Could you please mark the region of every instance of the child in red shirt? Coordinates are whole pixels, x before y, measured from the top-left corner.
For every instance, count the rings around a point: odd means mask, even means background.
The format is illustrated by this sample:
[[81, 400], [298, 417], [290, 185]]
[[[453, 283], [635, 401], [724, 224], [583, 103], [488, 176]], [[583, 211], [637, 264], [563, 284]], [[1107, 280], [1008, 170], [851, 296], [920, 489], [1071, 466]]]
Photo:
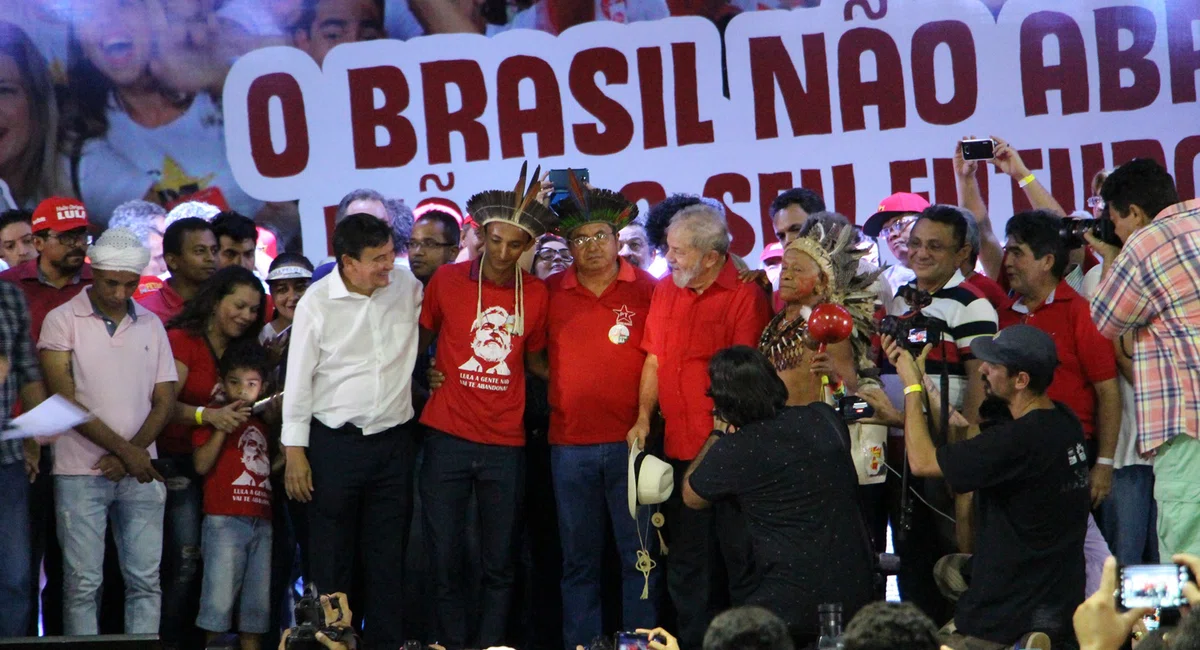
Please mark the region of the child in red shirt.
[[[201, 550], [205, 568], [197, 626], [207, 631], [210, 639], [231, 629], [234, 605], [238, 604], [238, 627], [242, 649], [259, 649], [261, 635], [269, 630], [272, 532], [271, 488], [270, 477], [272, 467], [267, 428], [259, 419], [253, 417], [229, 434], [207, 427], [197, 427], [193, 432], [194, 463], [197, 473], [205, 477]], [[265, 349], [257, 343], [247, 342], [229, 348], [220, 361], [220, 380], [226, 399], [253, 405], [262, 391], [269, 363]]]

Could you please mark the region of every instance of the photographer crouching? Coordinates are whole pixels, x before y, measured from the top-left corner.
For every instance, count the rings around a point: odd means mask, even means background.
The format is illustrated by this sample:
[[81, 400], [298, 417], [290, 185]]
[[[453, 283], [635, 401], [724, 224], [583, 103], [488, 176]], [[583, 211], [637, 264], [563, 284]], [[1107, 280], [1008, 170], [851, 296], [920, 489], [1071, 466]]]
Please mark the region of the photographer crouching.
[[[967, 591], [960, 597], [953, 623], [942, 629], [948, 644], [960, 650], [997, 650], [1022, 640], [1022, 647], [1044, 647], [1047, 640], [1055, 644], [1073, 641], [1071, 614], [1083, 600], [1085, 577], [1083, 547], [1090, 502], [1089, 473], [1082, 426], [1073, 412], [1045, 395], [1059, 362], [1054, 341], [1048, 334], [1029, 325], [1012, 325], [993, 338], [979, 338], [972, 343], [971, 352], [978, 361], [987, 398], [982, 413], [1000, 412], [981, 432], [973, 424], [963, 440], [936, 447], [930, 433], [924, 377], [911, 353], [889, 336], [882, 337], [885, 351], [905, 385], [905, 436], [908, 461], [915, 476], [944, 478], [956, 494], [974, 492], [978, 515], [975, 553], [970, 560]], [[966, 425], [966, 420], [956, 413], [950, 417], [951, 425]]]

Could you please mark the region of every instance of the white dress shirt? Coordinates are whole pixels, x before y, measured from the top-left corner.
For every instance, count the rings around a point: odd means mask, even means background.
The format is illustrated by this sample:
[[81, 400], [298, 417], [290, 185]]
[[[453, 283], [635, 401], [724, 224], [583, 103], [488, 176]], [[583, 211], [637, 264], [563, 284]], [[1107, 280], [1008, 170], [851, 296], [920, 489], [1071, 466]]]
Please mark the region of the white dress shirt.
[[283, 408], [282, 444], [289, 446], [308, 446], [311, 419], [315, 418], [328, 427], [337, 429], [348, 422], [362, 429], [365, 435], [379, 433], [413, 418], [411, 382], [418, 351], [418, 324], [423, 292], [421, 283], [406, 269], [393, 269], [390, 284], [367, 297], [349, 291], [337, 269], [311, 286], [299, 302], [291, 330]]

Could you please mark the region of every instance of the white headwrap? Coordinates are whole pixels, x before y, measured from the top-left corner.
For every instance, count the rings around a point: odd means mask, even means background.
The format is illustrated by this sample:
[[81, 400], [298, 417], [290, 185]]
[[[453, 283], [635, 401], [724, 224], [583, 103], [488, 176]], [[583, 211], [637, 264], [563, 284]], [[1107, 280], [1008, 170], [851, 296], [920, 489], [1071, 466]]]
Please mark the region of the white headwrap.
[[149, 263], [151, 254], [149, 250], [132, 231], [124, 228], [109, 228], [88, 249], [88, 255], [93, 269], [109, 271], [125, 271], [140, 274]]

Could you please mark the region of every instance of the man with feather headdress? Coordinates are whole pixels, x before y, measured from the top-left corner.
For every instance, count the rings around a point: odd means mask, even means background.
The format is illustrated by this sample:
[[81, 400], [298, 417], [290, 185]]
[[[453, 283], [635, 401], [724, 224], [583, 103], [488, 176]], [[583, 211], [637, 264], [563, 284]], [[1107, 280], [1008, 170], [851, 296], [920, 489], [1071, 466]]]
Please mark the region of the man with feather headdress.
[[[528, 186], [526, 164], [513, 191], [488, 190], [471, 197], [466, 206], [484, 241], [480, 259], [439, 267], [428, 284], [422, 309], [420, 349], [426, 349], [437, 336], [434, 364], [445, 375], [444, 382], [433, 392], [420, 420], [428, 428], [419, 488], [423, 506], [423, 527], [434, 578], [435, 616], [433, 636], [452, 649], [466, 645], [466, 615], [463, 588], [458, 579], [463, 573], [467, 505], [473, 490], [480, 505], [480, 543], [483, 574], [478, 647], [503, 645], [515, 577], [515, 528], [523, 506], [525, 367], [539, 364], [545, 339], [548, 297], [545, 283], [517, 267], [520, 256], [534, 245], [535, 239], [554, 227], [556, 215], [537, 200], [541, 185], [536, 169]], [[475, 295], [475, 305], [464, 297]]]

